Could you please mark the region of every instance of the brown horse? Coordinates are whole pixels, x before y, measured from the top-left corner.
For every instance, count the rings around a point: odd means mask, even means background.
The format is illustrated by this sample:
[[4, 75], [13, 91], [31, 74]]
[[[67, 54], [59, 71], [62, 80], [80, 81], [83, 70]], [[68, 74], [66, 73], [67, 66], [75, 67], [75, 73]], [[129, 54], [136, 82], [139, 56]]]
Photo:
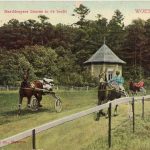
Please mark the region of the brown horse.
[[143, 92], [141, 93], [146, 94], [146, 89], [144, 87], [144, 82], [141, 80], [140, 82], [136, 83], [131, 80], [129, 83], [129, 89], [132, 95], [136, 95], [135, 94], [137, 95], [137, 92]]
[[[99, 105], [103, 104], [109, 101], [111, 101], [115, 99], [120, 98], [122, 95], [127, 96], [123, 93], [118, 91], [114, 88], [110, 87], [110, 86], [107, 81], [106, 74], [105, 77], [101, 79], [100, 78], [100, 82], [98, 88], [98, 105]], [[106, 115], [101, 109], [97, 114], [96, 121], [98, 121], [101, 115]], [[118, 105], [116, 105], [114, 112], [116, 116], [117, 113], [117, 109]]]
[[28, 82], [29, 73], [29, 69], [24, 71], [23, 80], [20, 87], [19, 92], [19, 115], [21, 112], [21, 107], [23, 98], [26, 97], [28, 101], [27, 104], [28, 107], [30, 107], [30, 103], [32, 96], [36, 96], [34, 97], [36, 98], [38, 102], [38, 106], [41, 107], [42, 105], [40, 103], [42, 99], [42, 91], [34, 90], [37, 89], [43, 89], [43, 84], [39, 81], [33, 81], [32, 83]]

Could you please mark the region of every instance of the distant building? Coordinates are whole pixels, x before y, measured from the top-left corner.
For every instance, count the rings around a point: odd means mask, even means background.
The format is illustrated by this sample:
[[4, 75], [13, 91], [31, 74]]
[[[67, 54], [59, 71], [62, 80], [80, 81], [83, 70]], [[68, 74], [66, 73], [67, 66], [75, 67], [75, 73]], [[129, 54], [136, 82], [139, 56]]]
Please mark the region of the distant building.
[[104, 43], [101, 48], [96, 51], [96, 53], [95, 53], [86, 61], [83, 63], [88, 67], [86, 68], [90, 71], [91, 75], [95, 77], [99, 77], [99, 73], [100, 75], [101, 73], [106, 71], [107, 79], [109, 80], [114, 76], [115, 76], [116, 71], [120, 71], [121, 76], [122, 74], [122, 65], [127, 63], [125, 62], [118, 57], [108, 46]]

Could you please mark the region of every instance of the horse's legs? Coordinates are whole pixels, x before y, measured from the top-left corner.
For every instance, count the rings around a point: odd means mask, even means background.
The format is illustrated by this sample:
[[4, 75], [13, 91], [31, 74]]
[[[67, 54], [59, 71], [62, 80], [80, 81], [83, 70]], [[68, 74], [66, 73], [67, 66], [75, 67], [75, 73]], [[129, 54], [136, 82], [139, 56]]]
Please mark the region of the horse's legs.
[[41, 95], [38, 101], [38, 106], [41, 107], [42, 107], [41, 103], [40, 103], [42, 99], [42, 97]]
[[[118, 115], [117, 114], [117, 111], [118, 105], [116, 105], [114, 111], [114, 116]], [[108, 118], [108, 111], [110, 110], [107, 110], [106, 118]]]
[[27, 101], [27, 107], [30, 108], [31, 96], [30, 96], [28, 97], [27, 98], [28, 103]]
[[40, 103], [42, 99], [42, 94], [41, 93], [38, 93], [34, 94], [34, 95], [38, 101], [38, 106], [41, 107], [43, 106], [40, 104]]
[[21, 108], [23, 97], [24, 96], [19, 95], [19, 100], [18, 109], [18, 113], [20, 116], [21, 112]]
[[146, 96], [146, 89], [143, 87], [141, 87], [140, 90], [144, 96], [145, 94]]
[[[102, 111], [104, 110], [100, 110], [97, 114], [96, 119], [97, 122], [99, 120], [101, 115], [103, 116], [107, 115]], [[98, 100], [98, 105], [104, 104], [103, 103], [103, 101], [102, 100]]]
[[117, 111], [118, 105], [116, 105], [115, 108], [114, 112], [114, 116], [118, 115], [117, 114]]
[[[101, 110], [99, 111], [98, 112], [96, 116], [96, 120], [97, 122], [100, 118]], [[102, 104], [101, 103], [101, 102], [98, 98], [98, 105]]]
[[143, 88], [144, 95], [146, 95], [147, 92], [145, 88]]
[[96, 119], [94, 120], [98, 121], [100, 118], [100, 113], [99, 111], [96, 115]]
[[106, 116], [106, 113], [104, 112], [102, 111], [104, 110], [100, 110], [99, 112], [102, 116]]

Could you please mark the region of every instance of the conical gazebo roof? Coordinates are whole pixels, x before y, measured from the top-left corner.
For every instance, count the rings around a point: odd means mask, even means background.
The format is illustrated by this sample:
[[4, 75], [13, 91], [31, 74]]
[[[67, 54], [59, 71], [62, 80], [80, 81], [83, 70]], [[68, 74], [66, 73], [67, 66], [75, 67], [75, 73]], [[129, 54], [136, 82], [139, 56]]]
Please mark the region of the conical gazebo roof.
[[119, 64], [123, 64], [127, 63], [125, 62], [118, 57], [105, 43], [100, 47], [102, 48], [100, 48], [96, 51], [97, 52], [93, 54], [88, 60], [84, 62], [84, 64], [99, 63], [114, 63]]

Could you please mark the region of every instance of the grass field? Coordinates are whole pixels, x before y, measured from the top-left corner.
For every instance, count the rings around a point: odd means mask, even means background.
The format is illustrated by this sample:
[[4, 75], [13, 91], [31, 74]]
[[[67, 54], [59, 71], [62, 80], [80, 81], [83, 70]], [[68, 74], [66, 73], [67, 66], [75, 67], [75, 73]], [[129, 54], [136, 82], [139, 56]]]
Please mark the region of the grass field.
[[[17, 111], [18, 93], [15, 91], [4, 92], [0, 92], [0, 139], [2, 139], [13, 135], [26, 130], [37, 126], [50, 121], [84, 110], [96, 105], [97, 99], [97, 94], [96, 90], [91, 90], [87, 91], [58, 91], [58, 95], [61, 97], [63, 104], [63, 109], [61, 113], [56, 113], [54, 109], [54, 101], [52, 97], [46, 96], [43, 97], [42, 103], [44, 107], [37, 112], [33, 112], [26, 109], [26, 100], [23, 101], [23, 106], [22, 115], [18, 117], [17, 115]], [[71, 122], [66, 123], [57, 127], [47, 130], [41, 133], [36, 136], [36, 141], [37, 149], [46, 150], [97, 150], [101, 149], [103, 150], [108, 149], [107, 140], [107, 134], [108, 120], [103, 116], [98, 122], [94, 121], [95, 113]], [[135, 106], [136, 119], [135, 134], [132, 133], [132, 121], [128, 117], [128, 105], [120, 105], [118, 111], [119, 115], [112, 118], [112, 150], [128, 150], [132, 149], [137, 150], [150, 150], [150, 141], [149, 143], [150, 135], [150, 112], [149, 108], [150, 106], [150, 102], [145, 102], [145, 118], [143, 121], [141, 118], [141, 103], [137, 102]], [[19, 142], [2, 148], [2, 150], [32, 150], [31, 138], [27, 138]]]

